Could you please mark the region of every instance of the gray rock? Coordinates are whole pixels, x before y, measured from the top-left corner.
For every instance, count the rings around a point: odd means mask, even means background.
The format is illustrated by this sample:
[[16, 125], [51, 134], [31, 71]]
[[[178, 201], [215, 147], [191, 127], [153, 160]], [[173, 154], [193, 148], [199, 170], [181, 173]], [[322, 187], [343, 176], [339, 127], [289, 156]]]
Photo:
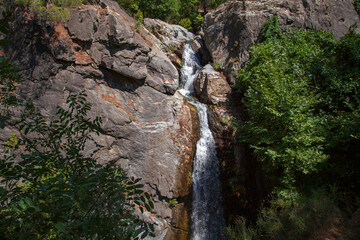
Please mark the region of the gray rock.
[[226, 80], [226, 77], [222, 74], [214, 70], [214, 68], [209, 64], [201, 69], [197, 77], [194, 82], [194, 87], [196, 94], [203, 103], [212, 104], [214, 105], [227, 103], [228, 99], [228, 95], [231, 93], [231, 89], [229, 85]]
[[144, 18], [144, 25], [159, 39], [162, 44], [161, 48], [165, 51], [166, 51], [170, 48], [179, 49], [184, 42], [193, 40], [196, 36], [185, 28], [179, 25], [175, 25], [169, 24], [161, 20], [157, 19]]
[[[172, 210], [166, 200], [173, 198], [188, 198], [191, 193], [191, 181], [188, 174], [191, 170], [198, 132], [198, 120], [195, 109], [186, 103], [183, 97], [176, 92], [179, 81], [178, 71], [158, 45], [159, 40], [141, 26], [138, 30], [133, 19], [113, 1], [99, 0], [97, 5], [87, 5], [71, 10], [71, 16], [67, 24], [22, 19], [20, 13], [14, 22], [10, 36], [11, 44], [4, 50], [4, 54], [21, 67], [21, 73], [24, 81], [18, 86], [17, 93], [21, 98], [33, 101], [46, 117], [53, 118], [57, 105], [65, 106], [65, 100], [69, 91], [85, 91], [92, 106], [91, 117], [99, 116], [103, 120], [102, 135], [93, 137], [101, 148], [94, 152], [95, 145], [90, 144], [86, 147], [88, 155], [94, 154], [98, 161], [104, 164], [110, 161], [115, 161], [126, 169], [130, 175], [140, 178], [148, 191], [156, 195], [155, 212], [145, 214], [144, 218], [151, 222], [158, 223], [156, 230], [158, 240], [161, 236], [169, 238], [170, 234], [175, 234], [177, 226], [181, 222], [183, 231], [188, 226], [186, 214]], [[0, 130], [0, 139], [5, 139], [13, 129]]]
[[335, 37], [339, 38], [344, 35], [352, 24], [356, 23], [360, 26], [360, 21], [359, 16], [356, 12], [352, 0], [343, 0], [339, 1], [329, 0], [269, 0], [253, 1], [248, 0], [244, 1], [230, 1], [221, 6], [216, 10], [207, 14], [204, 20], [204, 37], [206, 45], [214, 61], [221, 66], [230, 83], [235, 83], [235, 76], [233, 73], [238, 71], [241, 66], [249, 59], [249, 51], [252, 45], [256, 44], [259, 40], [261, 28], [266, 20], [270, 19], [274, 14], [278, 14], [281, 28], [284, 30], [292, 28], [311, 29], [320, 29], [334, 33]]
[[95, 29], [98, 27], [96, 25], [97, 21], [97, 14], [96, 9], [92, 8], [90, 9], [83, 9], [78, 11], [74, 11], [71, 15], [66, 25], [68, 29], [71, 36], [74, 36], [74, 38], [79, 40], [84, 41], [90, 42], [94, 40]]
[[196, 37], [195, 39], [190, 42], [192, 48], [195, 52], [199, 60], [201, 65], [205, 66], [207, 64], [211, 61], [211, 57], [205, 45], [205, 43], [202, 38]]

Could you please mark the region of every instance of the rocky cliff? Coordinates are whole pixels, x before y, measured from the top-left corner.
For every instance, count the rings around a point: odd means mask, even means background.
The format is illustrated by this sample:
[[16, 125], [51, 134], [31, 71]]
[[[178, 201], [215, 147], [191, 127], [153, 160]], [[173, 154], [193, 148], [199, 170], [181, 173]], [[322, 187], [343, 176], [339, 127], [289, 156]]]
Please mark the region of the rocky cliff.
[[[156, 229], [157, 239], [186, 239], [188, 231], [188, 219], [187, 215], [189, 196], [191, 192], [191, 177], [192, 162], [198, 134], [198, 120], [196, 112], [176, 90], [179, 84], [179, 76], [178, 71], [164, 51], [164, 43], [142, 26], [136, 24], [134, 20], [114, 1], [102, 0], [94, 4], [83, 5], [71, 11], [70, 19], [65, 23], [61, 23], [37, 20], [25, 11], [17, 11], [18, 16], [12, 24], [10, 38], [11, 44], [4, 49], [5, 54], [13, 62], [19, 66], [23, 81], [18, 87], [18, 93], [21, 98], [34, 101], [44, 115], [51, 117], [55, 112], [55, 106], [65, 104], [64, 98], [69, 91], [85, 90], [92, 107], [92, 115], [101, 117], [103, 121], [102, 134], [94, 140], [101, 147], [92, 153], [103, 165], [110, 161], [115, 161], [122, 165], [132, 177], [142, 178], [146, 190], [156, 195], [155, 212], [146, 214], [147, 220], [157, 224]], [[177, 41], [178, 46], [193, 35], [180, 27], [186, 36]], [[15, 131], [9, 127], [0, 133], [2, 140]], [[176, 199], [180, 203], [170, 207], [169, 200]]]
[[250, 0], [243, 0], [241, 1], [228, 1], [216, 10], [206, 15], [203, 26], [205, 43], [214, 61], [220, 65], [231, 84], [235, 82], [234, 72], [238, 71], [241, 66], [249, 59], [249, 51], [252, 45], [259, 42], [261, 28], [266, 20], [270, 19], [273, 15], [278, 14], [280, 25], [283, 30], [293, 28], [325, 30], [323, 31], [333, 32], [338, 39], [345, 34], [351, 25], [355, 23], [360, 24], [359, 16], [355, 10], [354, 4], [353, 0], [262, 0], [258, 1]]

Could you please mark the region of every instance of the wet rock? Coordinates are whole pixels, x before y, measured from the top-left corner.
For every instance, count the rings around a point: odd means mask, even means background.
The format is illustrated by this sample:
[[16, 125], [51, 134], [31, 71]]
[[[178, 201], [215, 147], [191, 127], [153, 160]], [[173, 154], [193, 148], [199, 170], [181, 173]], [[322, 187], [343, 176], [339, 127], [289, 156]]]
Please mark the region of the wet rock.
[[196, 37], [195, 39], [190, 42], [190, 44], [192, 48], [195, 52], [199, 60], [201, 65], [205, 66], [207, 64], [211, 61], [211, 57], [207, 49], [206, 48], [205, 43], [202, 38]]

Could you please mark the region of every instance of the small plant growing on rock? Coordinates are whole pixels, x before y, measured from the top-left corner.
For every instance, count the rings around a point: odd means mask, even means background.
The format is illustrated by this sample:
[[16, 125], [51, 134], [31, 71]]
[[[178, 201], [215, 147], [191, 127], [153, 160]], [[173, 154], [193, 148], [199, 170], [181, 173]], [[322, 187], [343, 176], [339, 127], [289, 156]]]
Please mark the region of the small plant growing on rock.
[[217, 71], [220, 71], [221, 69], [221, 64], [215, 61], [212, 63], [213, 68]]
[[170, 199], [169, 202], [170, 206], [174, 207], [177, 203], [178, 205], [178, 202], [176, 198], [172, 198], [174, 199]]
[[229, 121], [225, 118], [221, 118], [221, 121], [220, 119], [221, 124], [226, 125], [228, 125]]
[[175, 51], [174, 46], [170, 45], [168, 45], [167, 48], [169, 51], [173, 53]]

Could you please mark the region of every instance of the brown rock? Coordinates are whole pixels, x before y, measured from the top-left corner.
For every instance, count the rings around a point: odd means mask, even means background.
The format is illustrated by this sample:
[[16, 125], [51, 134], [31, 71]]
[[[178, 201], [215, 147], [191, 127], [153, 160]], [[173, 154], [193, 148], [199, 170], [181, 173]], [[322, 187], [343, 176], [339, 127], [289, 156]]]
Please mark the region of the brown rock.
[[194, 82], [194, 87], [196, 94], [203, 103], [212, 104], [214, 105], [226, 103], [228, 99], [228, 95], [231, 93], [231, 89], [229, 85], [226, 80], [226, 77], [222, 74], [214, 70], [214, 69], [209, 63], [200, 71], [198, 76]]

